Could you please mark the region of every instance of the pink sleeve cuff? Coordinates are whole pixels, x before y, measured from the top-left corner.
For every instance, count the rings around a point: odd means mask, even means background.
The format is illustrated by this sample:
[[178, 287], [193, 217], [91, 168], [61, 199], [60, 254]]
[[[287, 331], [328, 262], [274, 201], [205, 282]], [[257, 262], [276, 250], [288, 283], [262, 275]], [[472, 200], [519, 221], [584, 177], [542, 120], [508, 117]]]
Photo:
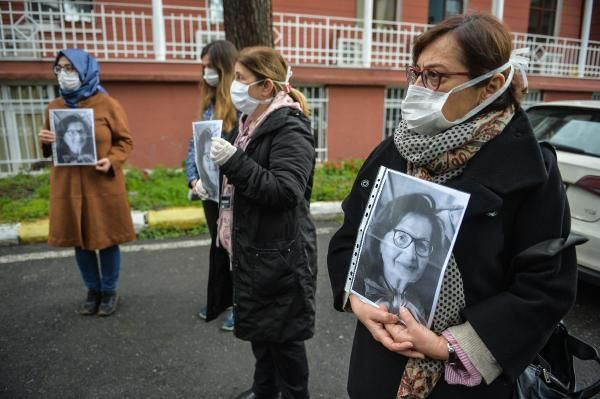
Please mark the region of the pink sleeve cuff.
[[447, 331], [442, 332], [442, 334], [453, 347], [460, 362], [460, 364], [453, 366], [446, 364], [445, 369], [445, 381], [449, 384], [454, 385], [475, 386], [480, 384], [482, 380], [482, 376], [469, 359], [465, 352], [462, 349], [452, 334]]

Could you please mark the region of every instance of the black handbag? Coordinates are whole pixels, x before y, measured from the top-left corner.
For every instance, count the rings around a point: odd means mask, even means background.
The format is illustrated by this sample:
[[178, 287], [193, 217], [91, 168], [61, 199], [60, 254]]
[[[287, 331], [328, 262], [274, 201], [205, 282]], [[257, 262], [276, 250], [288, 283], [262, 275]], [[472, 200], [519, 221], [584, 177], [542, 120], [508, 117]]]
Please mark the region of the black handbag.
[[556, 327], [553, 333], [542, 350], [537, 354], [536, 358], [517, 379], [514, 390], [513, 399], [542, 399], [575, 398], [582, 399], [591, 398], [600, 393], [600, 378], [587, 387], [577, 390], [575, 385], [576, 379], [573, 363], [573, 357], [587, 361], [596, 361], [600, 366], [600, 357], [596, 348], [569, 334], [564, 324], [560, 322]]

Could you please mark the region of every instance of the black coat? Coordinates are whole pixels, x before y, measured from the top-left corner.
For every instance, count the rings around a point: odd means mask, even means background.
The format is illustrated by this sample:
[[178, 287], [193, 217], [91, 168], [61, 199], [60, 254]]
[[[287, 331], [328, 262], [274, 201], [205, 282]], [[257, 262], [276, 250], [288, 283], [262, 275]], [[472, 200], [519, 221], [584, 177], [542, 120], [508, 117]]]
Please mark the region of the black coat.
[[220, 168], [235, 188], [233, 203], [232, 255], [234, 298], [235, 335], [243, 340], [277, 342], [309, 339], [314, 333], [316, 275], [317, 271], [316, 252], [316, 232], [309, 210], [315, 160], [314, 143], [309, 121], [300, 111], [286, 107], [272, 112], [255, 131], [245, 151], [239, 150]]
[[[466, 307], [462, 313], [463, 319], [467, 319], [503, 369], [503, 374], [489, 385], [484, 383], [474, 388], [447, 384], [441, 379], [430, 398], [510, 398], [513, 380], [520, 374], [542, 346], [556, 324], [574, 304], [576, 289], [576, 263], [574, 247], [566, 245], [545, 255], [526, 259], [519, 254], [541, 242], [568, 236], [570, 231], [570, 212], [553, 150], [537, 143], [525, 112], [520, 108], [502, 133], [484, 146], [469, 162], [462, 175], [445, 183], [446, 186], [472, 194], [454, 247], [454, 253], [464, 284]], [[373, 181], [380, 165], [406, 172], [406, 163], [390, 138], [381, 143], [369, 156], [359, 173], [351, 193], [342, 204], [345, 216], [343, 225], [329, 243], [328, 264], [336, 309], [342, 310], [346, 277], [356, 234]], [[351, 398], [394, 398], [406, 361], [404, 357], [389, 351], [375, 341], [361, 322], [357, 323], [350, 364], [348, 390]]]

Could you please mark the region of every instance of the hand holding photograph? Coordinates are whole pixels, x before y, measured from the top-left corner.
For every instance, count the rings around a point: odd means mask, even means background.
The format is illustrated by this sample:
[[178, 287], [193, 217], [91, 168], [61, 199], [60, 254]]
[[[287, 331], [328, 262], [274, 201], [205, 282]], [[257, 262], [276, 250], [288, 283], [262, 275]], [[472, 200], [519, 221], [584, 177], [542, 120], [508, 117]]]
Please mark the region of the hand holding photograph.
[[374, 306], [385, 305], [389, 312], [398, 314], [401, 306], [407, 308], [418, 322], [430, 327], [442, 282], [442, 278], [468, 202], [469, 195], [440, 185], [415, 178], [381, 166], [359, 229], [345, 291], [357, 295], [365, 302]]
[[51, 130], [55, 132], [56, 136], [56, 140], [52, 145], [54, 166], [95, 165], [97, 161], [94, 125], [94, 117], [92, 109], [55, 109], [49, 111], [50, 122]]
[[193, 133], [194, 141], [196, 166], [200, 177], [201, 184], [207, 194], [207, 199], [217, 202], [219, 201], [219, 170], [217, 165], [210, 159], [210, 150], [212, 141], [212, 137], [220, 137], [222, 129], [222, 120], [210, 120], [210, 121], [193, 122]]

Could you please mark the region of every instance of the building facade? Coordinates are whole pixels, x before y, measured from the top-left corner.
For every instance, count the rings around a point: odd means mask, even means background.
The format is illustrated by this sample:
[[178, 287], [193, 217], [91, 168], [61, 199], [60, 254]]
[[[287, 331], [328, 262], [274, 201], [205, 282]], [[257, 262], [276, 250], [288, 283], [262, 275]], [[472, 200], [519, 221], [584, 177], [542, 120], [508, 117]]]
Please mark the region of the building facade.
[[[391, 134], [400, 117], [400, 105], [406, 83], [404, 67], [411, 62], [410, 53], [415, 37], [447, 16], [470, 11], [490, 12], [501, 19], [511, 31], [515, 48], [530, 47], [529, 93], [525, 103], [569, 99], [600, 98], [600, 5], [592, 0], [372, 0], [272, 0], [274, 44], [294, 68], [292, 83], [304, 92], [311, 104], [319, 161], [364, 158], [384, 137]], [[37, 140], [45, 106], [58, 92], [51, 66], [57, 52], [66, 47], [80, 47], [94, 54], [101, 63], [101, 84], [124, 105], [136, 145], [129, 163], [136, 167], [181, 166], [191, 134], [191, 122], [198, 119], [199, 82], [201, 78], [200, 50], [207, 42], [224, 37], [221, 0], [181, 0], [79, 1], [55, 0], [51, 1], [0, 1], [0, 174], [34, 169], [43, 162]]]

